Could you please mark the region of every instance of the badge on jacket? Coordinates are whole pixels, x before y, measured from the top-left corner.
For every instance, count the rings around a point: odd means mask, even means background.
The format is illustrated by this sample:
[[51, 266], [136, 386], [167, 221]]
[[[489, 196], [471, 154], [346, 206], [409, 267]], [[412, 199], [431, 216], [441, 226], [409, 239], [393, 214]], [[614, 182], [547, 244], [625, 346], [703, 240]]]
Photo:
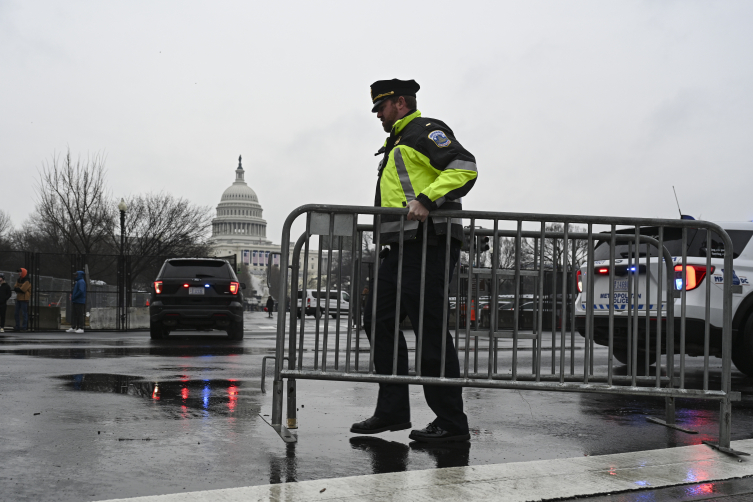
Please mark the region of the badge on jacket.
[[447, 147], [451, 142], [444, 132], [440, 130], [436, 130], [429, 133], [428, 137], [440, 148]]

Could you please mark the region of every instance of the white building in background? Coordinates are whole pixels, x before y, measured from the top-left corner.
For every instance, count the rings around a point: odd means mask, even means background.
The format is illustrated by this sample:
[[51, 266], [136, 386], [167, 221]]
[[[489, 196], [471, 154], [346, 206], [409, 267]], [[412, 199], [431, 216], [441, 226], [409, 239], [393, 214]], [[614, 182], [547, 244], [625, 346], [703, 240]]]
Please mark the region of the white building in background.
[[[266, 289], [266, 272], [269, 255], [280, 252], [280, 246], [267, 239], [267, 222], [263, 218], [263, 209], [254, 190], [245, 181], [245, 172], [242, 166], [242, 160], [239, 156], [239, 162], [235, 172], [235, 182], [225, 190], [216, 209], [216, 215], [212, 222], [212, 255], [217, 256], [235, 255], [238, 268], [237, 273], [242, 270], [243, 265], [248, 266], [250, 272], [255, 279], [255, 285], [248, 285], [266, 300], [268, 293]], [[318, 269], [317, 254], [310, 251], [308, 267], [308, 276], [315, 275]], [[273, 264], [279, 265], [279, 256], [273, 256]], [[295, 243], [291, 243], [290, 253]]]

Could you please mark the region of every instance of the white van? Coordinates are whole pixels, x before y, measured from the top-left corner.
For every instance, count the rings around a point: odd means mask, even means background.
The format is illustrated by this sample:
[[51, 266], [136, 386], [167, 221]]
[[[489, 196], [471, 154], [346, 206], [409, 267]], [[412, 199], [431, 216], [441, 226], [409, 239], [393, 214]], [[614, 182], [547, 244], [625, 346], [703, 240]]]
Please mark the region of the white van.
[[[319, 291], [311, 289], [307, 289], [305, 293], [305, 304], [302, 308], [302, 302], [304, 294], [303, 291], [298, 291], [298, 316], [301, 317], [301, 310], [303, 309], [306, 315], [313, 316], [320, 318], [326, 313], [327, 304], [324, 300], [327, 295], [327, 291]], [[338, 314], [338, 293], [336, 289], [329, 292], [329, 313], [332, 318], [336, 318]], [[349, 309], [349, 304], [350, 296], [346, 291], [340, 291], [339, 313], [344, 316], [347, 316]]]

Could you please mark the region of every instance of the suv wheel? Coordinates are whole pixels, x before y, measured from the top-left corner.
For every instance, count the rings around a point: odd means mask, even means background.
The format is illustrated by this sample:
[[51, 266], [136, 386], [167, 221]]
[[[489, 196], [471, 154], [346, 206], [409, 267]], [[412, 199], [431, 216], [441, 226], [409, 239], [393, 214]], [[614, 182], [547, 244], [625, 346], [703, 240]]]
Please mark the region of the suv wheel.
[[227, 330], [228, 337], [232, 340], [242, 340], [244, 335], [243, 328], [243, 322], [233, 323]]
[[749, 376], [753, 376], [753, 313], [748, 318], [741, 333], [733, 343], [732, 354], [732, 361], [738, 370]]
[[150, 323], [150, 338], [154, 340], [159, 340], [164, 339], [168, 336], [169, 332], [161, 323]]

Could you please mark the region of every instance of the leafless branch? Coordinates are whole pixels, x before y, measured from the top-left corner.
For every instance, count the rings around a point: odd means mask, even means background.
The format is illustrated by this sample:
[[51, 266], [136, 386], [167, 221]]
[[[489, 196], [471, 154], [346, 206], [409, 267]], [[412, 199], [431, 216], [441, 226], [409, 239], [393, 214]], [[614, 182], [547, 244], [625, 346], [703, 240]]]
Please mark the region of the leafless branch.
[[97, 153], [83, 160], [79, 157], [74, 163], [69, 149], [64, 158], [56, 155], [42, 166], [36, 188], [37, 202], [36, 213], [32, 219], [40, 231], [52, 238], [62, 237], [71, 250], [83, 254], [91, 254], [106, 238], [110, 225], [112, 214], [105, 185], [105, 158], [103, 154]]

